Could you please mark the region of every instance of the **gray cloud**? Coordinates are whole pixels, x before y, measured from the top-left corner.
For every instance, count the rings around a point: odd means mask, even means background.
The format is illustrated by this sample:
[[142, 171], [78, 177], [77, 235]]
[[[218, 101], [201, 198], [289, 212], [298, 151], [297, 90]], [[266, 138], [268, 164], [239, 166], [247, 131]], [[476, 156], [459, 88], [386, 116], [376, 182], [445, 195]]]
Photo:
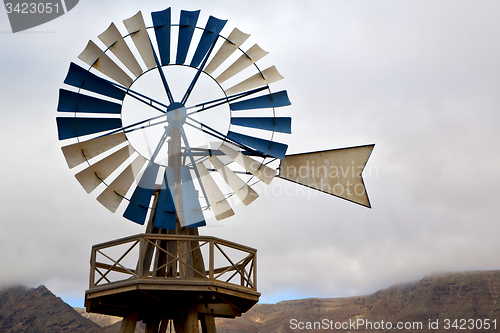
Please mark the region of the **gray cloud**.
[[[201, 23], [211, 15], [229, 20], [228, 25], [252, 34], [251, 39], [271, 54], [262, 60], [262, 67], [275, 64], [285, 78], [272, 89], [287, 89], [293, 105], [278, 112], [293, 117], [293, 135], [282, 137], [292, 153], [376, 143], [365, 173], [365, 181], [373, 208], [371, 210], [307, 189], [289, 187], [289, 194], [274, 195], [289, 184], [277, 178], [270, 189], [257, 185], [262, 197], [248, 207], [236, 206], [236, 216], [222, 222], [211, 221], [201, 232], [244, 244], [259, 249], [259, 288], [266, 302], [291, 297], [321, 296], [326, 297], [365, 294], [404, 280], [412, 280], [437, 270], [498, 269], [499, 263], [498, 187], [500, 179], [498, 150], [500, 47], [496, 40], [500, 30], [497, 14], [500, 6], [497, 1], [353, 1], [255, 1], [251, 4], [226, 0], [206, 1], [170, 1], [174, 14], [183, 9], [202, 9]], [[154, 1], [101, 2], [86, 0], [62, 17], [30, 31], [17, 34], [2, 33], [0, 60], [1, 139], [0, 248], [0, 283], [46, 284], [52, 291], [69, 299], [82, 296], [87, 285], [90, 245], [144, 231], [141, 227], [122, 219], [120, 212], [112, 215], [79, 187], [60, 152], [55, 123], [57, 96], [70, 62], [75, 60], [88, 41], [104, 31], [112, 20], [117, 23], [141, 10], [145, 13], [165, 9]], [[0, 14], [0, 31], [10, 31], [6, 14]], [[96, 4], [102, 8], [95, 14]]]

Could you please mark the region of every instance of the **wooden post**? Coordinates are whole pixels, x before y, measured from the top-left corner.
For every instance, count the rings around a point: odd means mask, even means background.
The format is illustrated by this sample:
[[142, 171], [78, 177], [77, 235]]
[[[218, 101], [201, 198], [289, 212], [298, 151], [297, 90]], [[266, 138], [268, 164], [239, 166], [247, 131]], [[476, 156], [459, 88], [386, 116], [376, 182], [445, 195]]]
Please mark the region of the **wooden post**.
[[209, 244], [209, 279], [214, 280], [214, 273], [215, 251], [214, 240], [212, 239]]
[[[197, 278], [206, 278], [204, 261], [198, 241], [191, 241], [190, 244], [191, 249], [195, 249], [192, 253], [191, 258], [192, 256], [192, 267], [196, 270], [194, 273], [194, 277]], [[189, 231], [190, 235], [197, 236], [199, 236], [198, 228], [190, 228]]]
[[[176, 227], [175, 234], [180, 235], [189, 235], [189, 228], [182, 227], [180, 223], [184, 218], [181, 173], [182, 160], [181, 143], [181, 135], [180, 128], [174, 126], [172, 129], [170, 134], [171, 140], [169, 144], [169, 154], [168, 159], [169, 167], [173, 168], [174, 172], [174, 186], [175, 190], [174, 201], [177, 215], [176, 222]], [[193, 264], [191, 255], [184, 255], [191, 252], [190, 242], [182, 241], [177, 243], [177, 254], [179, 258], [178, 262], [179, 278], [194, 278], [194, 271], [190, 268]]]
[[[166, 270], [166, 276], [171, 277], [176, 277], [177, 275], [177, 269], [178, 265], [177, 261], [175, 261], [173, 256], [171, 255], [166, 255], [165, 259], [165, 263], [169, 262], [171, 263], [167, 265]], [[168, 253], [175, 255], [178, 253], [178, 246], [177, 241], [168, 241], [170, 242], [165, 242], [166, 244], [165, 245]], [[169, 234], [175, 234], [175, 230], [172, 232], [169, 231]]]
[[169, 326], [169, 322], [172, 326], [173, 324], [170, 319], [170, 317], [166, 317], [162, 319], [161, 325], [158, 332], [161, 333], [166, 333]]
[[[139, 259], [143, 258], [142, 262], [137, 262], [136, 272], [139, 276], [143, 276], [148, 275], [151, 264], [155, 248], [154, 245], [148, 242], [144, 238], [143, 242], [147, 243], [145, 245], [141, 245], [141, 255]], [[160, 192], [159, 190], [154, 190], [153, 195], [154, 196], [152, 208], [146, 229], [145, 234], [158, 233], [158, 228], [154, 228], [154, 222], [156, 214], [156, 208], [158, 204]]]
[[158, 333], [160, 322], [158, 321], [147, 321], [146, 324], [145, 333]]
[[199, 329], [198, 320], [199, 320], [196, 306], [195, 306], [181, 313], [174, 321], [175, 333], [199, 333]]
[[253, 259], [253, 289], [256, 290], [257, 290], [257, 257], [254, 252]]
[[119, 333], [134, 333], [135, 331], [137, 321], [138, 317], [138, 312], [136, 311], [131, 311], [127, 316], [123, 318], [120, 329]]
[[214, 316], [206, 314], [207, 315], [204, 315], [200, 316], [201, 327], [202, 329], [202, 333], [216, 333], [216, 328]]
[[93, 247], [91, 253], [91, 260], [90, 258], [91, 266], [90, 271], [89, 284], [90, 288], [94, 287], [95, 282], [96, 266], [96, 251]]

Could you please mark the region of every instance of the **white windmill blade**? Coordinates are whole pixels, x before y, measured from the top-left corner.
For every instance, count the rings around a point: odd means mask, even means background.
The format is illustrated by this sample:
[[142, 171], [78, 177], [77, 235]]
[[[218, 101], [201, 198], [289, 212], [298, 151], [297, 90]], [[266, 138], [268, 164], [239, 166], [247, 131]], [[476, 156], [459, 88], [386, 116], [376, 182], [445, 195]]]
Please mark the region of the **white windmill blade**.
[[256, 44], [250, 48], [246, 53], [242, 55], [230, 66], [222, 73], [216, 78], [216, 82], [222, 83], [224, 82], [261, 59], [269, 53], [261, 48]]
[[224, 180], [236, 195], [242, 202], [243, 204], [248, 205], [256, 199], [258, 198], [258, 194], [240, 178], [228, 167], [223, 163], [215, 156], [211, 156], [210, 159], [211, 162]]
[[111, 59], [91, 40], [90, 40], [82, 53], [77, 57], [81, 60], [124, 86], [128, 87], [132, 84], [133, 80]]
[[149, 38], [141, 11], [140, 10], [137, 14], [130, 18], [122, 21], [123, 22], [135, 45], [148, 69], [150, 69], [156, 66], [156, 63], [150, 40]]
[[205, 188], [208, 199], [216, 219], [221, 220], [229, 217], [235, 214], [231, 207], [229, 203], [211, 176], [207, 169], [203, 163], [197, 163], [196, 165], [198, 169], [202, 183]]
[[110, 185], [97, 197], [97, 201], [98, 201], [109, 210], [114, 213], [120, 204], [129, 189], [134, 181], [136, 179], [147, 160], [143, 156], [139, 155]]
[[233, 149], [223, 144], [219, 149], [221, 151], [246, 170], [265, 183], [269, 185], [276, 175], [276, 171], [268, 167], [260, 162], [256, 161], [240, 152]]
[[173, 198], [176, 215], [177, 219], [179, 220], [179, 224], [183, 227], [185, 227], [184, 213], [181, 204], [180, 206], [179, 198], [182, 198], [182, 187], [176, 188], [175, 181], [175, 170], [171, 167], [166, 166], [165, 171], [165, 176], [166, 182], [172, 198]]
[[281, 163], [279, 177], [347, 200], [370, 208], [371, 206], [365, 188], [362, 176], [362, 172], [375, 145], [367, 145], [356, 147], [339, 149], [291, 155], [287, 155]]
[[190, 170], [186, 167], [181, 167], [180, 170], [181, 171], [182, 187], [183, 210], [184, 214], [184, 222], [185, 226], [190, 228], [197, 227], [205, 226], [206, 224], [198, 197], [191, 174]]
[[165, 175], [170, 193], [173, 199], [176, 213], [181, 227], [197, 227], [206, 225], [200, 203], [198, 197], [189, 169], [185, 167], [180, 168], [182, 186], [177, 187], [175, 184], [175, 169], [167, 166], [165, 169]]
[[136, 77], [140, 76], [143, 72], [143, 71], [121, 34], [114, 23], [111, 23], [108, 29], [98, 36], [98, 37], [104, 44]]
[[253, 76], [249, 78], [226, 90], [225, 93], [228, 95], [232, 95], [254, 88], [265, 85], [267, 85], [280, 80], [284, 78], [277, 70], [275, 65], [264, 70], [260, 73], [258, 73]]
[[75, 167], [89, 160], [126, 141], [127, 139], [124, 133], [117, 133], [115, 134], [101, 137], [89, 140], [66, 146], [61, 148], [70, 169]]
[[80, 172], [75, 175], [75, 176], [81, 185], [86, 191], [88, 193], [90, 193], [98, 186], [112, 173], [123, 163], [131, 156], [133, 155], [135, 151], [132, 146], [128, 145], [119, 150], [96, 163], [92, 165]]
[[208, 74], [212, 73], [233, 53], [250, 37], [250, 34], [246, 34], [242, 32], [239, 29], [235, 28], [233, 30], [221, 47], [204, 70]]

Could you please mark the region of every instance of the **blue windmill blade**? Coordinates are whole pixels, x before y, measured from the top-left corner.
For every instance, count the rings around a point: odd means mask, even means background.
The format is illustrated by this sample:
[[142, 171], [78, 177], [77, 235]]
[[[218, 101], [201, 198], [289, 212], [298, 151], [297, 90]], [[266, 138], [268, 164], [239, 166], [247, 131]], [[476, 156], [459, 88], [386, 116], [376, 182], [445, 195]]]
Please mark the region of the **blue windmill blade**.
[[166, 170], [163, 179], [163, 183], [161, 187], [160, 194], [158, 201], [154, 223], [154, 227], [162, 229], [175, 230], [176, 228], [176, 212], [175, 205], [173, 200], [172, 193], [167, 179]]
[[196, 189], [195, 189], [192, 177], [190, 171], [187, 167], [181, 167], [182, 191], [183, 202], [184, 218], [184, 222], [186, 227], [190, 228], [201, 227], [206, 225], [201, 208]]
[[57, 111], [64, 112], [75, 112], [96, 113], [119, 114], [121, 113], [121, 104], [116, 103], [104, 100], [86, 95], [70, 91], [63, 89], [59, 89], [59, 100], [58, 104]]
[[71, 62], [68, 73], [64, 81], [64, 83], [72, 86], [90, 91], [107, 96], [113, 98], [123, 100], [126, 94], [124, 90], [118, 88], [106, 80]]
[[231, 124], [234, 125], [253, 128], [265, 130], [291, 134], [291, 117], [231, 117]]
[[216, 42], [220, 32], [226, 24], [227, 20], [221, 20], [214, 17], [210, 16], [192, 60], [190, 66], [197, 68], [203, 60], [209, 51]]
[[86, 118], [64, 117], [57, 117], [56, 119], [57, 123], [59, 140], [61, 140], [97, 133], [115, 129], [122, 127], [122, 122], [120, 118]]
[[151, 199], [154, 189], [159, 168], [159, 165], [154, 163], [150, 163], [144, 172], [139, 182], [130, 199], [130, 201], [123, 215], [126, 218], [141, 225], [143, 225], [147, 216]]
[[252, 148], [263, 154], [266, 154], [282, 160], [284, 159], [288, 145], [259, 138], [253, 137], [230, 131], [228, 131], [227, 138], [241, 145], [247, 146]]
[[171, 33], [171, 9], [170, 7], [162, 11], [156, 12], [151, 13], [155, 33], [162, 66], [168, 65], [170, 62], [170, 55]]
[[279, 92], [273, 93], [266, 95], [253, 98], [242, 101], [231, 103], [230, 106], [231, 111], [236, 111], [256, 109], [282, 107], [292, 105], [289, 99], [286, 91], [281, 91]]
[[179, 30], [178, 45], [176, 59], [176, 64], [180, 65], [184, 64], [186, 59], [189, 48], [200, 12], [200, 10], [196, 11], [188, 11], [182, 10], [180, 18]]

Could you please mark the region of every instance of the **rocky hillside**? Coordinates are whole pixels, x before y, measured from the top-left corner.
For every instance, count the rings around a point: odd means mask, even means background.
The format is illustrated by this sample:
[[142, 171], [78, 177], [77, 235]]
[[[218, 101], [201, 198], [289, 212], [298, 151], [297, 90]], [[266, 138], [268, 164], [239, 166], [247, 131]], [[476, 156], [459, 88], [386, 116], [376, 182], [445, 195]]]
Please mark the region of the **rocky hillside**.
[[[500, 332], [500, 304], [498, 300], [500, 289], [500, 271], [487, 271], [483, 272], [450, 273], [429, 275], [418, 282], [394, 286], [367, 296], [333, 299], [309, 299], [281, 302], [274, 305], [259, 304], [240, 318], [232, 320], [218, 320], [218, 333], [249, 333], [253, 332], [264, 333], [275, 333], [304, 331], [309, 332], [333, 332], [338, 327], [341, 331], [366, 332]], [[484, 329], [489, 325], [489, 329]]]
[[[411, 332], [500, 332], [500, 304], [498, 300], [500, 289], [500, 271], [478, 271], [474, 272], [433, 274], [417, 282], [397, 285], [370, 295], [345, 298], [323, 299], [307, 299], [281, 302], [273, 305], [259, 304], [238, 319], [217, 319], [218, 333], [271, 333], [296, 332]], [[116, 319], [90, 314], [81, 315], [41, 285], [37, 288], [16, 287], [0, 290], [0, 333], [22, 332], [51, 333], [67, 332], [86, 333], [119, 333], [120, 323]], [[144, 332], [144, 327], [141, 323], [135, 332]]]
[[56, 333], [61, 332], [84, 333], [89, 333], [100, 332], [101, 328], [92, 321], [81, 316], [75, 310], [53, 294], [46, 287], [42, 286], [35, 289], [20, 286], [6, 289], [0, 290], [0, 332], [11, 333]]
[[89, 319], [97, 324], [101, 327], [106, 327], [114, 324], [120, 321], [121, 321], [121, 317], [118, 317], [103, 315], [91, 313], [86, 312], [86, 310], [82, 308], [74, 308], [74, 310], [84, 317], [88, 319]]

